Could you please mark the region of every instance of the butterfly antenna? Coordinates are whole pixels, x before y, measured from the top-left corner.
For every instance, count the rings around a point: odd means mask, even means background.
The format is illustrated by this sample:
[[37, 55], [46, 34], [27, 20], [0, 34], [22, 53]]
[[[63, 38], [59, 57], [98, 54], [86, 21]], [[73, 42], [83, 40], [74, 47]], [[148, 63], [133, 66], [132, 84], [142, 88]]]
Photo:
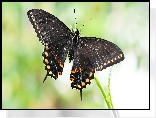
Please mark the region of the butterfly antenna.
[[75, 20], [75, 32], [76, 30], [76, 24], [77, 26], [76, 17], [75, 10], [74, 8]]
[[80, 89], [80, 98], [82, 102], [82, 89]]
[[91, 17], [87, 22], [82, 25], [81, 23], [82, 26], [80, 26], [80, 29], [79, 29], [81, 33], [81, 29], [83, 25], [84, 26], [91, 20], [93, 19]]

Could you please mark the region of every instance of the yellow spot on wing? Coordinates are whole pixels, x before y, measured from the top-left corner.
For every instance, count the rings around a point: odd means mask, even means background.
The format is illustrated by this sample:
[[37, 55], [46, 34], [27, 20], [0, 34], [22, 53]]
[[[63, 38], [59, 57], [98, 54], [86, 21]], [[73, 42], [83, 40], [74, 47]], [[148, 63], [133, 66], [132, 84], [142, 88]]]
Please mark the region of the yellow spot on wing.
[[48, 59], [45, 59], [45, 61], [48, 65]]
[[47, 65], [47, 68], [50, 69], [50, 67], [51, 66]]
[[82, 82], [82, 86], [85, 86], [85, 82]]
[[90, 78], [92, 76], [92, 72], [90, 72], [89, 75]]
[[50, 71], [49, 74], [52, 74], [52, 71]]
[[86, 82], [90, 82], [88, 78], [87, 77]]
[[45, 55], [48, 56], [48, 52], [45, 52]]
[[122, 54], [120, 54], [120, 57], [122, 57]]
[[78, 84], [78, 88], [81, 88], [80, 84], [79, 86]]

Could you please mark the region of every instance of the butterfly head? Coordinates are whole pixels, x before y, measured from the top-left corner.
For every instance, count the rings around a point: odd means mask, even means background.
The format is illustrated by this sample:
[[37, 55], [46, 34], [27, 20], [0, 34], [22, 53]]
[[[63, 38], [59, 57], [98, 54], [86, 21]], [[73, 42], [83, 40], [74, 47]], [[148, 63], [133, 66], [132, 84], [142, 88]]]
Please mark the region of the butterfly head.
[[79, 36], [79, 34], [80, 34], [78, 29], [76, 27], [76, 31], [74, 33], [75, 36]]

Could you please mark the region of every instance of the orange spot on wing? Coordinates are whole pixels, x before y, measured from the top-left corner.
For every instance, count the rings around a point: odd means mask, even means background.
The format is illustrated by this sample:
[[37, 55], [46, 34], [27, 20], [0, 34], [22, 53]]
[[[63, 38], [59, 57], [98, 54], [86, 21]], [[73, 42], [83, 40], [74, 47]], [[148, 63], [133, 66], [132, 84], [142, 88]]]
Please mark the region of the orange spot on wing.
[[48, 47], [48, 46], [45, 46], [46, 50], [50, 49]]
[[74, 82], [74, 78], [70, 78], [71, 81]]
[[63, 69], [64, 66], [60, 61], [60, 67], [62, 67]]
[[76, 73], [75, 70], [72, 70], [71, 73]]

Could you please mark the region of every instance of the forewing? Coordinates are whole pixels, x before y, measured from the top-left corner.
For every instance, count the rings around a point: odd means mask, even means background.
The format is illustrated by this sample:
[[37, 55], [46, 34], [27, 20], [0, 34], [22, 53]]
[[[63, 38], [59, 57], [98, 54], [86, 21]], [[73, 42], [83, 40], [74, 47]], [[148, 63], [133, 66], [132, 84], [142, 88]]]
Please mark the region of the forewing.
[[42, 54], [43, 58], [43, 62], [45, 65], [45, 69], [48, 71], [44, 80], [49, 76], [54, 77], [52, 78], [57, 79], [58, 77], [58, 75], [62, 74], [64, 65], [64, 62], [69, 49], [70, 49], [71, 46], [72, 34], [71, 32], [65, 24], [56, 17], [53, 15], [43, 10], [39, 9], [32, 9], [27, 12], [28, 17], [35, 30], [35, 31], [37, 34], [37, 36], [41, 42], [44, 46], [44, 50]]
[[[92, 67], [93, 68], [97, 71], [100, 71], [108, 67], [118, 63], [123, 60], [124, 60], [124, 55], [121, 49], [115, 44], [109, 41], [103, 39], [92, 37], [81, 37], [80, 40], [80, 44], [77, 49], [77, 52], [79, 52], [79, 54], [77, 54], [82, 56], [76, 58], [80, 58], [82, 57], [86, 59], [88, 60], [79, 65], [81, 68], [85, 67], [85, 62], [86, 64], [89, 59], [89, 61]], [[75, 61], [74, 64], [74, 66], [78, 67], [79, 66], [77, 62], [78, 61]], [[81, 60], [82, 59], [78, 59], [76, 60]]]
[[29, 19], [34, 28], [36, 33], [37, 33], [37, 36], [43, 45], [49, 44], [51, 44], [49, 43], [54, 44], [58, 43], [59, 36], [64, 37], [62, 36], [69, 37], [68, 40], [66, 39], [67, 42], [68, 41], [70, 37], [71, 39], [72, 34], [69, 28], [61, 21], [56, 17], [53, 15], [41, 9], [31, 9], [33, 10], [29, 10], [27, 13]]

